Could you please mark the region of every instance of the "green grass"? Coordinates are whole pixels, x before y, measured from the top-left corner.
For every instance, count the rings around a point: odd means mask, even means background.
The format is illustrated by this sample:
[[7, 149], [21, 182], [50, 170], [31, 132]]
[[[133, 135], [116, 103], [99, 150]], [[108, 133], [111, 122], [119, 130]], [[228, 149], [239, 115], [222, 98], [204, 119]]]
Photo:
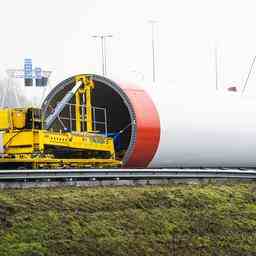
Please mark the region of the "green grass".
[[233, 255], [256, 255], [256, 184], [235, 184], [181, 185], [113, 188], [61, 188], [13, 190], [4, 190], [0, 192], [0, 256], [12, 256], [21, 255], [26, 256], [59, 255], [63, 256], [96, 255], [183, 255]]

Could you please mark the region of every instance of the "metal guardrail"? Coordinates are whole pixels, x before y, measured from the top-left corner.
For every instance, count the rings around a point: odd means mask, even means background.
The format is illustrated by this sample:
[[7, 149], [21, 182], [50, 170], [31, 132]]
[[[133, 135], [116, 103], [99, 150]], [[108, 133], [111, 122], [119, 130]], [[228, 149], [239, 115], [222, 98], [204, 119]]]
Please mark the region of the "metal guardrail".
[[235, 169], [229, 169], [225, 170], [219, 169], [64, 169], [60, 170], [0, 170], [0, 182], [25, 181], [27, 182], [32, 181], [48, 181], [55, 180], [53, 181], [82, 180], [139, 180], [168, 179], [256, 179], [256, 170], [250, 169], [243, 170]]

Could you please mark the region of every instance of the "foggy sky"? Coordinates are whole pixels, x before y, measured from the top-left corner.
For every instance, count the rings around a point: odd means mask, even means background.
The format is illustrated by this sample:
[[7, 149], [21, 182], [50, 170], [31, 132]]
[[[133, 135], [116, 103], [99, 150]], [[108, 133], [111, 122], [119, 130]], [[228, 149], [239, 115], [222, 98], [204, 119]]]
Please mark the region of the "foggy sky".
[[[1, 36], [0, 47], [0, 78], [4, 80], [6, 68], [21, 68], [23, 64], [23, 59], [29, 57], [33, 59], [34, 64], [40, 65], [45, 69], [53, 70], [52, 83], [56, 83], [76, 73], [101, 73], [100, 43], [90, 36], [101, 33], [110, 33], [115, 36], [107, 42], [107, 47], [109, 56], [108, 63], [109, 76], [116, 76], [131, 80], [151, 80], [151, 33], [150, 26], [147, 21], [153, 19], [158, 21], [156, 28], [156, 62], [158, 86], [178, 87], [185, 91], [215, 90], [214, 47], [218, 45], [219, 57], [219, 85], [223, 88], [233, 85], [241, 87], [245, 80], [251, 60], [256, 53], [256, 40], [254, 29], [256, 23], [255, 6], [255, 1], [200, 0], [188, 1], [181, 0], [163, 1], [159, 0], [121, 1], [114, 0], [102, 1], [96, 0], [92, 1], [78, 0], [69, 1], [37, 0], [1, 0], [0, 25]], [[250, 95], [256, 95], [256, 79], [255, 72], [253, 72], [246, 93]]]

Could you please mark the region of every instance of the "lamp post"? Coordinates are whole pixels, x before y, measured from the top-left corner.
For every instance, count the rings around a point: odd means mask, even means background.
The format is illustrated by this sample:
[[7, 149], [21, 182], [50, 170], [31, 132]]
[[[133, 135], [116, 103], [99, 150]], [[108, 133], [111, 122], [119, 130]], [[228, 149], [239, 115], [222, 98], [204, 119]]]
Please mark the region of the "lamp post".
[[156, 73], [155, 56], [155, 24], [158, 22], [154, 20], [149, 20], [149, 22], [151, 25], [151, 38], [152, 54], [152, 77], [154, 83], [156, 80]]
[[99, 34], [101, 35], [94, 35], [91, 37], [98, 39], [100, 39], [101, 43], [101, 50], [102, 66], [102, 75], [105, 76], [107, 75], [107, 55], [106, 42], [106, 38], [110, 38], [114, 36], [110, 34], [102, 35], [104, 34]]

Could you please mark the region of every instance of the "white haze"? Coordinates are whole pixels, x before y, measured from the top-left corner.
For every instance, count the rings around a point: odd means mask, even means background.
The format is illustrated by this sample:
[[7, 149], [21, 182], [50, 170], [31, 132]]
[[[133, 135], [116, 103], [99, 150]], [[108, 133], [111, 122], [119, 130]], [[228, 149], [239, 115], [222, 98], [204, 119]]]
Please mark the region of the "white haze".
[[[255, 1], [243, 0], [236, 1], [220, 0], [200, 0], [188, 1], [180, 0], [164, 1], [159, 0], [121, 1], [114, 0], [102, 1], [96, 0], [92, 1], [80, 0], [67, 1], [37, 0], [1, 0], [0, 23], [1, 38], [0, 45], [0, 79], [6, 78], [5, 69], [10, 68], [21, 68], [23, 64], [23, 59], [30, 56], [37, 65], [53, 71], [51, 80], [53, 85], [76, 73], [101, 73], [100, 43], [90, 36], [101, 33], [111, 33], [114, 37], [108, 40], [107, 46], [108, 52], [108, 72], [110, 76], [118, 77], [129, 80], [140, 81], [148, 86], [155, 86], [149, 82], [152, 76], [151, 41], [151, 30], [148, 20], [157, 20], [155, 39], [156, 43], [156, 64], [157, 86], [178, 88], [185, 93], [192, 90], [200, 97], [201, 91], [213, 91], [215, 86], [214, 49], [217, 44], [219, 52], [219, 85], [223, 90], [232, 84], [241, 89], [246, 77], [251, 62], [256, 52], [256, 37], [254, 31], [256, 22], [255, 7]], [[42, 92], [35, 90], [25, 91], [20, 80], [18, 88], [19, 91], [30, 98], [31, 103], [36, 96], [38, 102], [42, 97]], [[256, 77], [254, 71], [249, 81], [246, 94], [252, 97], [256, 97]], [[1, 83], [0, 86], [6, 86], [6, 83]]]

